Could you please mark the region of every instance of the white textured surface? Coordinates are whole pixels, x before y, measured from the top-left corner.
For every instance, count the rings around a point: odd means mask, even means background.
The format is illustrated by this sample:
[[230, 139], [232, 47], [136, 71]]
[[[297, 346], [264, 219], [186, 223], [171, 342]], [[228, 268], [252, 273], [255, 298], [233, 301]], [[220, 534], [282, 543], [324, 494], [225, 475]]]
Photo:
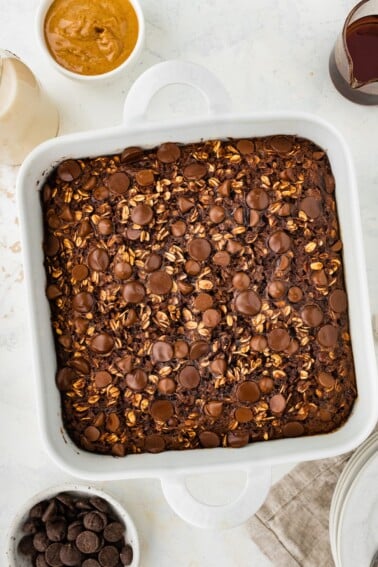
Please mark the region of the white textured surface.
[[[133, 80], [153, 63], [172, 58], [186, 59], [205, 65], [222, 80], [232, 96], [235, 111], [291, 109], [309, 111], [328, 119], [342, 132], [351, 148], [358, 176], [372, 310], [378, 312], [378, 274], [376, 263], [378, 200], [377, 152], [378, 107], [360, 107], [344, 99], [335, 91], [328, 77], [328, 56], [345, 16], [355, 2], [350, 0], [331, 2], [327, 0], [240, 0], [233, 2], [222, 0], [159, 0], [141, 0], [146, 19], [146, 46], [134, 71], [111, 85], [93, 86], [72, 82], [54, 71], [40, 54], [34, 38], [33, 21], [37, 0], [0, 0], [1, 46], [14, 51], [30, 65], [59, 107], [62, 133], [117, 124], [120, 120], [124, 98]], [[28, 333], [24, 320], [25, 304], [14, 188], [15, 170], [0, 166], [0, 478], [3, 489], [0, 493], [0, 548], [2, 548], [9, 519], [25, 499], [35, 492], [69, 478], [52, 464], [41, 446], [35, 413]], [[135, 520], [141, 539], [142, 567], [268, 567], [271, 563], [264, 558], [250, 539], [246, 526], [221, 533], [205, 532], [187, 525], [173, 514], [163, 499], [158, 481], [104, 482], [104, 488], [119, 496]], [[151, 114], [202, 112], [203, 100], [190, 92], [190, 106], [184, 89], [172, 87], [170, 92], [160, 93], [151, 106]], [[233, 493], [243, 480], [236, 474], [212, 483], [211, 499], [223, 498], [228, 486]], [[196, 480], [196, 492], [206, 494], [206, 484]], [[279, 478], [286, 468], [280, 467], [273, 471], [274, 478]], [[174, 102], [166, 102], [172, 94]]]

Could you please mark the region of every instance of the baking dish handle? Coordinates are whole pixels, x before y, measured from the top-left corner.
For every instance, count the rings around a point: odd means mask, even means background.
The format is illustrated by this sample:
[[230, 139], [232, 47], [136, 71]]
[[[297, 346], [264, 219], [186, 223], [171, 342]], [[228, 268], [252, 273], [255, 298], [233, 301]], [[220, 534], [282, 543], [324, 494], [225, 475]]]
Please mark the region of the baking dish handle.
[[161, 479], [162, 490], [169, 505], [183, 520], [200, 528], [227, 529], [234, 527], [243, 523], [257, 511], [265, 500], [271, 485], [271, 468], [264, 466], [255, 466], [246, 470], [247, 474], [245, 486], [235, 501], [224, 505], [211, 505], [200, 502], [189, 492], [186, 483], [186, 475], [170, 475]]
[[189, 62], [177, 60], [169, 60], [155, 65], [150, 68], [141, 75], [134, 83], [131, 87], [128, 94], [124, 105], [123, 118], [123, 124], [130, 126], [134, 126], [146, 121], [146, 113], [150, 102], [154, 95], [166, 86], [176, 84], [182, 84], [190, 86], [200, 91], [206, 100], [209, 114], [219, 115], [230, 112], [231, 106], [231, 100], [227, 92], [222, 84], [212, 73], [202, 66]]

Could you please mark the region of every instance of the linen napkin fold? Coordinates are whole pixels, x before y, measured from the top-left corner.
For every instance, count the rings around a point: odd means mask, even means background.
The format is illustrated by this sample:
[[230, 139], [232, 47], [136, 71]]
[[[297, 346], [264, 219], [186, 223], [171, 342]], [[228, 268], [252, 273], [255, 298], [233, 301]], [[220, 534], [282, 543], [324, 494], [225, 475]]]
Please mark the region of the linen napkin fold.
[[352, 453], [348, 453], [337, 457], [303, 463], [298, 465], [272, 488], [266, 501], [256, 514], [249, 521], [249, 528], [252, 538], [256, 544], [271, 561], [275, 567], [333, 567], [334, 563], [329, 540], [329, 515], [332, 496], [339, 476]]

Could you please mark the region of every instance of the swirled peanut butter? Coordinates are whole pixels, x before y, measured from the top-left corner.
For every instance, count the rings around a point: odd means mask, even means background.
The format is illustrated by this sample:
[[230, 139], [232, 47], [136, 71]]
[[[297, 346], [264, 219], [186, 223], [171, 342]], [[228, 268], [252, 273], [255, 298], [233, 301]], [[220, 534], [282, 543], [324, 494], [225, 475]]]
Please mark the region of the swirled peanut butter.
[[52, 56], [60, 65], [70, 71], [84, 75], [94, 75], [106, 73], [116, 68], [130, 56], [136, 44], [138, 36], [138, 20], [134, 9], [129, 0], [55, 0], [48, 10], [45, 20], [44, 32], [47, 45]]

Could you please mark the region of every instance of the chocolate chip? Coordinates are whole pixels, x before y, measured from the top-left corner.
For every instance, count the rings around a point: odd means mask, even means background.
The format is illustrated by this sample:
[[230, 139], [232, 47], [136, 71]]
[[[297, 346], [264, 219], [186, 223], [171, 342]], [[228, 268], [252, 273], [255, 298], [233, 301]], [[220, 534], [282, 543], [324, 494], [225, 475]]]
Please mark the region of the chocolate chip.
[[249, 433], [245, 431], [241, 431], [233, 430], [235, 431], [230, 431], [227, 435], [227, 442], [230, 447], [236, 448], [240, 448], [248, 444], [249, 438]]
[[33, 540], [33, 545], [36, 550], [42, 553], [45, 552], [50, 543], [51, 543], [48, 536], [43, 532], [39, 532], [34, 535]]
[[197, 309], [202, 312], [206, 311], [206, 310], [211, 308], [213, 304], [213, 297], [206, 293], [200, 293], [195, 299], [193, 303], [194, 308]]
[[113, 433], [117, 431], [119, 429], [120, 425], [120, 420], [117, 414], [118, 413], [110, 413], [107, 417], [105, 426], [107, 430]]
[[91, 442], [96, 442], [100, 437], [100, 432], [98, 428], [90, 425], [89, 427], [88, 425], [84, 431], [84, 433], [85, 437]]
[[78, 230], [78, 236], [83, 237], [85, 237], [89, 235], [93, 232], [92, 227], [89, 221], [87, 220], [83, 220], [80, 224]]
[[289, 347], [290, 341], [290, 336], [286, 330], [282, 328], [276, 328], [269, 332], [267, 336], [269, 348], [275, 351], [282, 351]]
[[273, 136], [270, 140], [270, 144], [273, 149], [279, 153], [286, 154], [290, 152], [292, 150], [293, 146], [293, 139], [287, 136], [277, 135], [278, 136]]
[[152, 357], [155, 362], [165, 362], [170, 361], [173, 357], [173, 350], [172, 346], [168, 343], [163, 341], [158, 341], [153, 344], [151, 353]]
[[130, 179], [125, 173], [121, 172], [116, 172], [109, 176], [107, 183], [109, 188], [111, 192], [117, 195], [122, 195], [126, 193], [130, 185]]
[[66, 182], [70, 182], [76, 179], [81, 175], [82, 171], [79, 163], [76, 160], [71, 159], [63, 161], [58, 167], [57, 172], [58, 177], [62, 180]]
[[174, 410], [173, 406], [171, 402], [167, 400], [159, 400], [152, 402], [150, 411], [152, 416], [155, 420], [164, 422], [169, 420], [174, 414]]
[[174, 380], [170, 378], [164, 378], [160, 379], [157, 385], [157, 387], [160, 393], [164, 395], [169, 395], [173, 394], [176, 390], [176, 384]]
[[288, 292], [288, 297], [289, 301], [293, 303], [297, 303], [301, 301], [303, 297], [303, 293], [301, 289], [299, 287], [295, 286], [292, 287], [291, 286]]
[[180, 220], [172, 224], [171, 225], [170, 230], [171, 228], [171, 234], [176, 237], [180, 237], [183, 236], [186, 232], [186, 225], [184, 221]]
[[233, 276], [232, 283], [232, 284], [235, 289], [242, 290], [248, 289], [248, 288], [250, 284], [250, 279], [248, 275], [246, 273], [242, 272], [238, 272]]
[[327, 389], [331, 389], [333, 388], [335, 384], [335, 380], [333, 376], [329, 373], [323, 371], [318, 373], [317, 378], [319, 385]]
[[104, 536], [105, 540], [111, 543], [114, 543], [119, 541], [123, 536], [125, 531], [125, 527], [119, 522], [110, 522], [104, 529]]
[[131, 546], [127, 545], [121, 549], [120, 558], [123, 565], [127, 566], [131, 564], [133, 559], [133, 550]]
[[108, 254], [104, 249], [100, 248], [95, 248], [88, 254], [88, 265], [92, 270], [97, 271], [104, 272], [108, 268], [110, 260]]
[[237, 142], [236, 146], [238, 150], [242, 155], [246, 155], [251, 154], [254, 152], [255, 147], [253, 141], [246, 139], [242, 139]]
[[38, 567], [48, 567], [48, 565], [45, 558], [45, 554], [38, 554], [35, 560], [35, 566]]
[[47, 563], [50, 567], [61, 567], [63, 564], [60, 558], [60, 551], [62, 547], [62, 543], [52, 543], [47, 549], [45, 553], [45, 559]]
[[253, 351], [259, 352], [263, 352], [267, 347], [268, 346], [267, 341], [265, 337], [261, 335], [256, 335], [252, 337], [250, 342], [250, 346]]
[[59, 517], [46, 521], [46, 532], [49, 539], [53, 542], [59, 542], [63, 540], [66, 534], [67, 528], [66, 523], [63, 518], [57, 518]]
[[241, 243], [237, 241], [233, 240], [228, 240], [227, 243], [227, 251], [231, 253], [232, 254], [236, 254], [242, 251], [243, 247]]
[[22, 532], [29, 535], [31, 534], [33, 535], [37, 533], [39, 528], [39, 524], [34, 520], [26, 520], [22, 526]]
[[75, 542], [78, 550], [85, 554], [90, 554], [94, 553], [98, 550], [100, 543], [99, 538], [97, 534], [89, 530], [85, 530], [78, 535]]
[[97, 388], [106, 388], [106, 386], [110, 386], [108, 385], [112, 383], [112, 377], [110, 373], [105, 370], [101, 370], [98, 372], [96, 372], [95, 377], [95, 381]]
[[289, 422], [283, 426], [283, 433], [285, 437], [296, 437], [304, 434], [304, 428], [301, 423], [296, 421], [291, 421], [293, 422]]
[[185, 213], [192, 209], [195, 205], [195, 203], [190, 199], [180, 196], [178, 199], [178, 206], [181, 212], [184, 213]]
[[202, 317], [202, 321], [205, 327], [209, 328], [213, 328], [217, 326], [221, 321], [222, 317], [221, 312], [215, 309], [208, 309], [203, 312]]
[[82, 357], [78, 357], [78, 358], [73, 359], [70, 363], [77, 371], [83, 374], [89, 374], [90, 372], [90, 366], [88, 361]]
[[172, 287], [173, 283], [171, 276], [167, 272], [163, 271], [156, 271], [149, 276], [148, 283], [149, 288], [152, 293], [160, 295], [165, 295], [169, 293]]
[[200, 261], [204, 261], [210, 256], [211, 252], [211, 245], [206, 238], [193, 238], [188, 244], [188, 252], [192, 259]]
[[230, 196], [231, 192], [231, 180], [225, 180], [225, 181], [221, 183], [218, 187], [217, 192], [219, 196], [226, 197], [226, 198]]
[[244, 381], [238, 386], [236, 394], [239, 401], [244, 402], [250, 402], [254, 403], [258, 401], [260, 397], [260, 391], [258, 386], [255, 382], [249, 381]]
[[209, 217], [211, 221], [215, 224], [219, 224], [220, 223], [225, 219], [226, 213], [224, 207], [217, 205], [212, 205], [214, 206], [210, 207], [209, 213]]
[[272, 396], [270, 400], [269, 401], [269, 405], [272, 412], [273, 413], [277, 414], [281, 414], [284, 410], [286, 406], [286, 401], [285, 397], [281, 394], [277, 394], [273, 396]]
[[91, 311], [93, 306], [94, 301], [93, 297], [90, 293], [86, 292], [80, 292], [74, 296], [72, 300], [72, 306], [74, 310], [80, 313], [86, 313]]
[[92, 338], [90, 345], [91, 350], [99, 354], [108, 354], [113, 350], [114, 346], [114, 341], [113, 337], [106, 333], [100, 333]]
[[347, 298], [346, 294], [343, 290], [339, 289], [337, 289], [333, 291], [332, 292], [329, 297], [329, 304], [332, 310], [336, 312], [337, 313], [341, 313], [347, 310]]
[[184, 177], [190, 180], [199, 180], [206, 176], [207, 172], [207, 167], [205, 164], [199, 163], [195, 163], [188, 165], [184, 168], [183, 173]]
[[81, 555], [80, 553], [72, 543], [69, 543], [62, 546], [60, 550], [60, 559], [64, 566], [74, 567], [80, 565]]
[[146, 272], [152, 272], [157, 270], [161, 267], [162, 263], [162, 258], [159, 254], [155, 253], [151, 253], [147, 258], [145, 262], [144, 269], [145, 267]]
[[194, 289], [194, 287], [193, 285], [182, 281], [178, 281], [177, 285], [179, 290], [183, 296], [188, 295], [192, 293]]
[[261, 301], [257, 294], [251, 290], [246, 291], [241, 291], [237, 296], [235, 300], [235, 307], [238, 312], [244, 315], [249, 315], [254, 316], [260, 311], [261, 307]]
[[118, 262], [114, 265], [113, 269], [114, 275], [117, 278], [121, 280], [125, 280], [130, 278], [132, 274], [132, 269], [131, 265], [127, 262]]
[[268, 293], [271, 298], [276, 299], [281, 299], [285, 296], [286, 292], [286, 283], [282, 281], [276, 280], [272, 280], [268, 285]]
[[135, 304], [140, 303], [144, 299], [145, 295], [145, 289], [143, 285], [139, 282], [135, 281], [132, 281], [125, 284], [124, 288], [122, 293], [125, 300], [129, 303]]
[[47, 256], [51, 257], [56, 255], [60, 249], [60, 244], [58, 238], [53, 235], [49, 235], [46, 240], [45, 245], [45, 252]]
[[322, 211], [320, 200], [313, 197], [306, 197], [300, 202], [299, 209], [306, 214], [308, 218], [312, 219], [316, 219], [321, 215]]
[[88, 558], [87, 560], [86, 558], [82, 564], [82, 567], [100, 567], [100, 565], [97, 560], [96, 560], [92, 558]]
[[189, 357], [192, 360], [197, 360], [202, 357], [207, 355], [208, 354], [210, 349], [209, 345], [206, 341], [202, 340], [197, 340], [199, 341], [196, 341], [190, 346]]
[[100, 235], [107, 236], [113, 233], [113, 224], [111, 220], [106, 218], [101, 218], [103, 219], [100, 219], [97, 225], [97, 229]]
[[217, 252], [213, 257], [213, 260], [214, 264], [224, 267], [228, 266], [231, 262], [231, 258], [230, 254], [226, 251], [219, 251], [221, 252]]
[[67, 529], [67, 540], [70, 542], [75, 541], [77, 537], [83, 530], [83, 526], [81, 522], [82, 521], [76, 520], [69, 525]]
[[188, 259], [185, 263], [184, 269], [188, 275], [192, 275], [194, 276], [199, 274], [201, 270], [201, 267], [200, 263], [194, 260]]
[[106, 524], [106, 519], [97, 511], [93, 511], [84, 515], [83, 520], [83, 524], [86, 529], [92, 531], [97, 532], [101, 532], [104, 528]]
[[82, 264], [77, 264], [73, 266], [72, 271], [71, 273], [73, 278], [77, 281], [82, 281], [88, 277], [89, 271], [86, 265]]
[[157, 157], [160, 162], [167, 164], [173, 163], [179, 159], [181, 154], [180, 149], [176, 144], [169, 142], [160, 145], [157, 151]]
[[143, 187], [151, 186], [154, 182], [154, 174], [152, 170], [148, 170], [146, 169], [144, 170], [138, 171], [135, 176], [137, 183]]
[[63, 367], [57, 372], [56, 379], [56, 383], [59, 390], [63, 392], [71, 389], [73, 381], [76, 379], [76, 374], [71, 368], [67, 367]]
[[189, 349], [188, 345], [185, 341], [181, 340], [177, 340], [174, 345], [174, 349], [175, 357], [179, 359], [185, 358], [188, 354], [189, 353]]
[[308, 304], [303, 307], [301, 313], [301, 317], [303, 321], [307, 326], [312, 327], [317, 327], [322, 323], [323, 319], [323, 313], [319, 306], [315, 304]]
[[33, 536], [31, 535], [27, 535], [22, 537], [18, 545], [18, 551], [20, 554], [28, 556], [33, 554], [35, 551], [35, 549], [33, 545]]
[[227, 364], [225, 360], [221, 358], [217, 358], [210, 363], [210, 371], [215, 375], [224, 375], [227, 369]]
[[143, 151], [141, 148], [137, 147], [129, 147], [124, 150], [121, 155], [120, 160], [123, 163], [132, 163], [139, 160], [143, 157]]
[[[145, 450], [151, 453], [157, 453], [162, 452], [165, 448], [165, 444], [164, 440], [162, 436], [157, 434], [151, 434], [145, 438], [144, 444]], [[122, 556], [121, 559], [122, 561]]]
[[255, 188], [248, 193], [246, 199], [247, 204], [251, 209], [262, 210], [266, 209], [269, 205], [269, 197], [266, 191], [262, 188]]
[[253, 413], [250, 408], [243, 407], [241, 408], [237, 408], [235, 411], [235, 419], [240, 423], [245, 423], [250, 422], [253, 418]]
[[103, 201], [109, 197], [109, 191], [106, 187], [102, 186], [101, 186], [99, 187], [98, 187], [94, 190], [93, 195], [94, 198], [99, 201]]
[[258, 382], [258, 385], [261, 392], [265, 394], [269, 393], [273, 390], [274, 386], [274, 382], [271, 378], [263, 377], [265, 378], [261, 378]]
[[180, 372], [178, 376], [178, 380], [180, 384], [183, 388], [190, 389], [194, 389], [199, 385], [200, 381], [200, 375], [197, 369], [193, 365], [188, 365], [183, 368]]
[[202, 446], [206, 448], [214, 448], [220, 446], [220, 439], [218, 435], [214, 432], [208, 431], [202, 431], [199, 435], [199, 439]]
[[131, 211], [131, 220], [136, 224], [143, 226], [149, 224], [153, 218], [153, 210], [149, 205], [145, 204], [139, 204]]
[[209, 416], [213, 418], [217, 418], [218, 417], [222, 414], [223, 408], [223, 403], [219, 401], [211, 401], [204, 405], [204, 412]]
[[317, 334], [317, 340], [322, 346], [331, 348], [335, 346], [338, 340], [339, 332], [338, 328], [332, 325], [328, 324], [320, 328]]
[[53, 498], [48, 504], [42, 515], [42, 521], [45, 523], [55, 517], [57, 512], [57, 507], [56, 502]]
[[129, 240], [134, 241], [136, 241], [140, 239], [141, 234], [141, 230], [128, 227], [126, 231], [126, 236]]
[[283, 231], [278, 230], [272, 234], [269, 238], [269, 246], [274, 253], [281, 254], [286, 252], [290, 249], [291, 245], [291, 240], [290, 236]]
[[127, 386], [134, 391], [142, 391], [146, 386], [148, 382], [148, 377], [145, 371], [137, 367], [132, 373], [127, 374], [126, 379]]

